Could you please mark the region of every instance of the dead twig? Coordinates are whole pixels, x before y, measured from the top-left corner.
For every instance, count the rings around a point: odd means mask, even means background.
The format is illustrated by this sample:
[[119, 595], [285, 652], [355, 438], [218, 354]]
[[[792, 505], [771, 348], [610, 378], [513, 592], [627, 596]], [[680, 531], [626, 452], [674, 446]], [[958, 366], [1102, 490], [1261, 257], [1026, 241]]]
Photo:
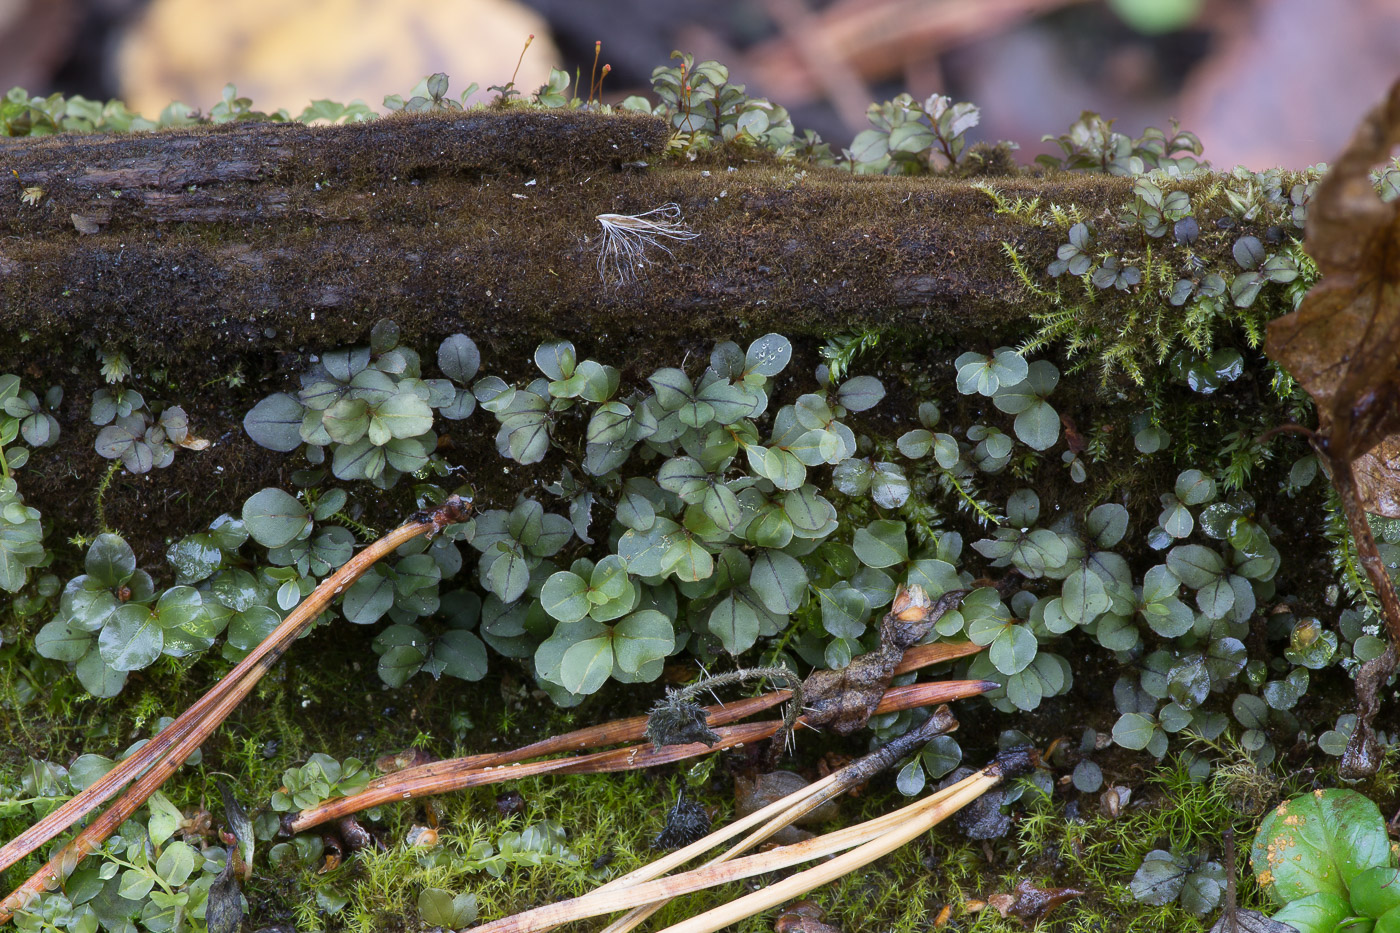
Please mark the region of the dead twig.
[[[721, 727], [715, 745], [699, 742], [655, 748], [650, 745], [635, 745], [581, 756], [525, 762], [533, 746], [513, 752], [430, 763], [388, 775], [372, 782], [366, 790], [354, 795], [335, 799], [283, 817], [283, 831], [291, 835], [373, 806], [548, 773], [602, 773], [645, 768], [768, 739], [785, 726], [780, 720]], [[983, 693], [999, 685], [986, 681], [955, 681], [908, 685], [889, 690], [877, 712], [892, 712], [938, 704]], [[623, 726], [612, 729], [614, 735], [632, 733], [631, 738], [640, 738], [646, 722], [625, 721]], [[757, 698], [771, 705], [785, 701], [787, 690]], [[718, 707], [721, 714], [732, 710]], [[800, 717], [796, 725], [806, 725]]]

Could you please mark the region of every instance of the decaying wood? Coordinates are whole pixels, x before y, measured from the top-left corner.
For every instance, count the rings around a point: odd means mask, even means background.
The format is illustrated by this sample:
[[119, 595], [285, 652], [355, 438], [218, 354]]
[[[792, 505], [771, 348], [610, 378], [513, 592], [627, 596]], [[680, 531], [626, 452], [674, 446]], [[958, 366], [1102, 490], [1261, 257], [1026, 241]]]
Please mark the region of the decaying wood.
[[[26, 336], [28, 354], [78, 335], [92, 343], [116, 341], [140, 353], [177, 360], [199, 349], [226, 355], [333, 345], [363, 338], [374, 319], [392, 316], [409, 336], [463, 329], [480, 339], [504, 334], [525, 343], [544, 333], [622, 336], [731, 331], [737, 320], [794, 333], [885, 323], [978, 330], [1024, 320], [1029, 294], [1006, 259], [1002, 243], [1014, 244], [1032, 268], [1045, 268], [1063, 237], [1062, 231], [1015, 214], [998, 214], [976, 180], [864, 177], [777, 160], [764, 152], [736, 149], [695, 162], [662, 158], [669, 133], [658, 118], [559, 111], [522, 111], [407, 117], [334, 127], [257, 123], [112, 136], [64, 136], [0, 141], [9, 192], [0, 192], [0, 343]], [[599, 213], [634, 213], [677, 202], [689, 227], [699, 234], [624, 286], [601, 280], [595, 264]], [[1008, 195], [1079, 204], [1092, 216], [1128, 200], [1129, 182], [1115, 177], [983, 178]]]

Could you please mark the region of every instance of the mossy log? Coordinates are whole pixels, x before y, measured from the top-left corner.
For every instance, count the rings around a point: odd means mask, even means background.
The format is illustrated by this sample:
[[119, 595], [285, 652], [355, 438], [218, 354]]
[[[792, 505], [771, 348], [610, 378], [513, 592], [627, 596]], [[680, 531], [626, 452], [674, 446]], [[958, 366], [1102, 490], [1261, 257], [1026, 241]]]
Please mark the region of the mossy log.
[[[663, 158], [668, 129], [654, 117], [520, 111], [403, 117], [345, 126], [251, 123], [118, 136], [68, 136], [0, 141], [12, 188], [0, 201], [0, 338], [14, 351], [17, 337], [66, 347], [75, 335], [90, 343], [118, 342], [148, 359], [216, 358], [270, 349], [313, 348], [362, 339], [375, 319], [391, 316], [411, 335], [465, 330], [476, 337], [526, 343], [546, 332], [572, 336], [608, 332], [618, 339], [773, 329], [795, 334], [889, 325], [983, 333], [1016, 328], [1042, 300], [1027, 291], [1002, 247], [1011, 243], [1032, 270], [1046, 267], [1065, 232], [1020, 214], [1000, 213], [975, 179], [863, 177], [776, 160], [764, 153], [732, 147], [696, 162]], [[674, 201], [699, 237], [660, 254], [633, 285], [606, 281], [596, 266], [600, 212], [635, 213]], [[985, 178], [1006, 194], [1080, 206], [1090, 217], [1111, 213], [1129, 197], [1130, 183], [1117, 177], [1064, 175]]]

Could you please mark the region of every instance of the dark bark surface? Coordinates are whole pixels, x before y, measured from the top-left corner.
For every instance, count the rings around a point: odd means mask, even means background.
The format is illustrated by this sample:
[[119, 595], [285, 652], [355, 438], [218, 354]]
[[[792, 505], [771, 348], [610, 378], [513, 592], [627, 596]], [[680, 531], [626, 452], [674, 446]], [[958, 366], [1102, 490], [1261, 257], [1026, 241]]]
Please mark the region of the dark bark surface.
[[[663, 159], [667, 128], [649, 116], [606, 117], [578, 112], [523, 111], [392, 118], [366, 124], [315, 128], [292, 124], [249, 124], [120, 136], [68, 136], [0, 142], [13, 190], [0, 200], [0, 335], [13, 351], [17, 335], [44, 347], [117, 342], [150, 359], [220, 358], [262, 350], [314, 348], [362, 339], [375, 319], [392, 316], [410, 337], [465, 330], [478, 338], [525, 345], [547, 333], [629, 337], [727, 334], [739, 327], [813, 333], [877, 325], [983, 332], [1016, 329], [1031, 307], [1044, 305], [1017, 278], [1002, 244], [1013, 244], [1031, 269], [1044, 269], [1064, 233], [1020, 214], [999, 214], [979, 184], [991, 184], [1006, 195], [1081, 206], [1090, 217], [1111, 210], [1128, 198], [1128, 182], [1107, 177], [998, 177], [978, 181], [863, 177], [776, 161], [762, 153], [732, 149], [696, 162]], [[639, 213], [674, 201], [699, 238], [657, 252], [634, 285], [606, 281], [597, 270], [598, 213]], [[20, 197], [41, 188], [36, 205]]]

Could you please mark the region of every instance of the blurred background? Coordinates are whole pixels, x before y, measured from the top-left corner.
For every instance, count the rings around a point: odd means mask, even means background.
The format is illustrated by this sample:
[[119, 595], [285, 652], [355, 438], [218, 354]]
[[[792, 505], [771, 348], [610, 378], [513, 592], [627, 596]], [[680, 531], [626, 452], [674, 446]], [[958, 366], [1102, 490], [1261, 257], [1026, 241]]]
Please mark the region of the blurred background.
[[1217, 167], [1303, 166], [1335, 156], [1358, 119], [1400, 73], [1400, 0], [0, 0], [0, 89], [20, 84], [32, 92], [121, 98], [149, 117], [175, 98], [208, 111], [230, 80], [260, 109], [300, 111], [312, 98], [362, 99], [379, 111], [384, 94], [405, 93], [424, 75], [445, 70], [458, 90], [474, 80], [484, 88], [509, 80], [527, 36], [535, 34], [515, 86], [528, 91], [542, 84], [552, 64], [588, 76], [597, 39], [611, 68], [605, 99], [649, 92], [649, 74], [677, 48], [729, 65], [732, 80], [788, 108], [798, 129], [814, 128], [838, 150], [866, 125], [865, 105], [907, 91], [920, 99], [936, 91], [983, 108], [977, 138], [1018, 142], [1023, 162], [1047, 149], [1040, 136], [1063, 131], [1087, 108], [1118, 119], [1116, 128], [1135, 134], [1175, 118], [1202, 138], [1206, 157]]

